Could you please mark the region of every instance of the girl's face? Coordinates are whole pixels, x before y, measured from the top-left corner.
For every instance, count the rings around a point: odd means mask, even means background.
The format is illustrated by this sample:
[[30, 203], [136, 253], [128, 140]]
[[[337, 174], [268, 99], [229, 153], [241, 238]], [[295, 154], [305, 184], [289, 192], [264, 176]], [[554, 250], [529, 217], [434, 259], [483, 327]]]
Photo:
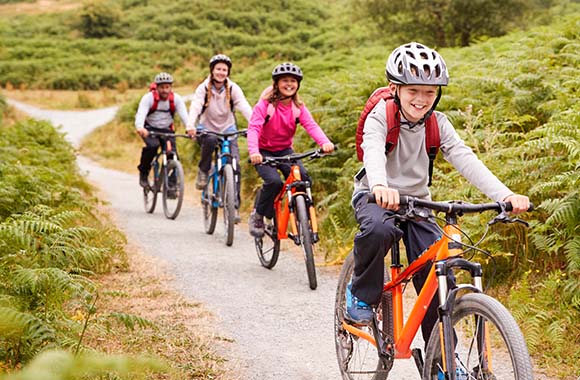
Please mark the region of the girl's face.
[[[396, 85], [391, 84], [391, 86], [395, 86], [398, 92], [404, 116], [407, 120], [413, 123], [417, 122], [422, 119], [425, 114], [431, 109], [436, 99], [439, 87], [430, 85]], [[391, 90], [395, 90], [392, 87]]]
[[229, 73], [229, 69], [227, 65], [226, 64], [222, 62], [218, 62], [213, 68], [212, 72], [212, 76], [215, 81], [218, 82], [224, 82], [226, 78], [227, 78]]
[[280, 94], [284, 97], [291, 97], [297, 92], [298, 88], [298, 81], [295, 77], [291, 76], [283, 76], [278, 80], [277, 84]]

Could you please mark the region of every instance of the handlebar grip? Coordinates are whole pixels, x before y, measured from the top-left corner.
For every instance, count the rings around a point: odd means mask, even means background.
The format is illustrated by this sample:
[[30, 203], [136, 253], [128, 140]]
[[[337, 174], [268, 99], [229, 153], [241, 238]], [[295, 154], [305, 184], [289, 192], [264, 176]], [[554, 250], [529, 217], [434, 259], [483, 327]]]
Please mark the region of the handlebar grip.
[[[399, 205], [404, 206], [406, 206], [408, 203], [409, 196], [402, 195], [400, 196]], [[367, 195], [367, 199], [368, 203], [376, 203], [376, 198], [374, 194], [372, 193], [368, 193]]]
[[[505, 202], [505, 207], [506, 211], [511, 211], [513, 210], [513, 206], [512, 206], [511, 202]], [[527, 211], [528, 212], [534, 211], [535, 207], [533, 203], [531, 202], [530, 201]]]

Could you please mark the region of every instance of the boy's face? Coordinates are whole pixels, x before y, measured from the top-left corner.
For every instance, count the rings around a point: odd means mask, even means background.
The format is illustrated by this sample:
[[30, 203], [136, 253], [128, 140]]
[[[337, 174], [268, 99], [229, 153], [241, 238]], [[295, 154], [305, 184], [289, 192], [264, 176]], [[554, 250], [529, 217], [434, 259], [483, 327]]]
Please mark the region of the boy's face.
[[409, 121], [413, 123], [418, 122], [432, 107], [437, 97], [438, 87], [430, 85], [398, 85], [390, 84], [391, 87], [391, 91], [397, 91], [401, 102], [401, 106], [403, 110], [404, 117]]

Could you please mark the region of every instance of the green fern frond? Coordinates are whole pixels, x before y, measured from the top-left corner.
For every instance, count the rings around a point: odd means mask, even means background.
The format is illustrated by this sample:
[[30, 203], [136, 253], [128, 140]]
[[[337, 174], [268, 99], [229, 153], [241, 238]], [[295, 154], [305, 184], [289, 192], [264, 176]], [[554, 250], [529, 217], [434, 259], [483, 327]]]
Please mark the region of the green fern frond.
[[136, 326], [143, 328], [156, 328], [156, 325], [152, 322], [142, 317], [136, 316], [136, 315], [118, 312], [108, 313], [107, 317], [116, 321], [120, 323], [125, 326], [128, 330], [134, 331]]

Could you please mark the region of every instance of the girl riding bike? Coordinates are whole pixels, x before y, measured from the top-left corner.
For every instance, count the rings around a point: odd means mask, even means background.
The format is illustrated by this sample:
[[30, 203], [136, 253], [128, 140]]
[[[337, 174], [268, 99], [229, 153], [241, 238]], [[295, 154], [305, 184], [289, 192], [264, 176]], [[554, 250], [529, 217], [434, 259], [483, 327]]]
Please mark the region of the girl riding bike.
[[[290, 172], [290, 164], [281, 164], [277, 167], [259, 165], [265, 156], [279, 157], [293, 154], [292, 143], [299, 122], [309, 134], [322, 148], [323, 152], [328, 153], [333, 151], [334, 147], [298, 96], [298, 92], [303, 76], [302, 70], [296, 65], [286, 62], [276, 66], [272, 73], [273, 85], [262, 94], [260, 101], [254, 107], [248, 129], [248, 148], [251, 162], [256, 168], [264, 183], [249, 222], [250, 234], [255, 237], [259, 238], [264, 236], [264, 226], [263, 217], [274, 218], [274, 199], [281, 189], [283, 185], [277, 170], [278, 168], [287, 178]], [[307, 173], [302, 164], [299, 164], [302, 180], [308, 180]]]

